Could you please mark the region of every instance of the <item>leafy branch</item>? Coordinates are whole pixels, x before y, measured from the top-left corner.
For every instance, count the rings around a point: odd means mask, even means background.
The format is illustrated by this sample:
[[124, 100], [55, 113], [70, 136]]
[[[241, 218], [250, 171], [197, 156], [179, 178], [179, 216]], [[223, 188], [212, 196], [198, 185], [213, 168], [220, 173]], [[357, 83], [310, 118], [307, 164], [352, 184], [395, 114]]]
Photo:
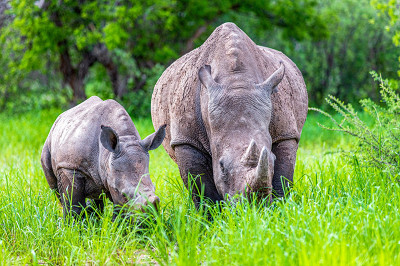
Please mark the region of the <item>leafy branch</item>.
[[364, 99], [360, 102], [365, 112], [373, 118], [374, 124], [370, 127], [362, 120], [354, 109], [351, 104], [347, 104], [335, 97], [330, 95], [325, 100], [342, 118], [339, 122], [330, 114], [317, 108], [309, 108], [309, 110], [315, 111], [329, 118], [334, 123], [331, 127], [318, 123], [319, 127], [329, 130], [343, 132], [357, 138], [359, 148], [357, 152], [362, 161], [367, 166], [378, 167], [396, 175], [400, 175], [400, 97], [395, 90], [391, 88], [389, 82], [374, 72], [371, 72], [374, 79], [379, 82], [380, 92], [382, 99], [381, 104], [374, 103], [371, 99]]

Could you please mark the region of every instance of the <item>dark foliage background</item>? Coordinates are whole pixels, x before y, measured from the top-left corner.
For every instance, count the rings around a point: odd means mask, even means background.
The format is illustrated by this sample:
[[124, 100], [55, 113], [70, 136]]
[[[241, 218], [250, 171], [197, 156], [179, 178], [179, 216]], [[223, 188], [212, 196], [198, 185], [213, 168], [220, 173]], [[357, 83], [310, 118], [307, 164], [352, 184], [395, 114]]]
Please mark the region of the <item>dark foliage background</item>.
[[16, 112], [56, 106], [66, 108], [83, 100], [92, 95], [120, 100], [133, 116], [149, 116], [151, 93], [158, 78], [167, 66], [182, 55], [200, 45], [218, 25], [228, 21], [234, 22], [248, 34], [257, 44], [280, 50], [291, 58], [303, 73], [309, 93], [310, 105], [325, 108], [324, 99], [329, 93], [354, 104], [366, 96], [378, 100], [378, 88], [369, 74], [369, 70], [375, 70], [391, 80], [397, 77], [399, 49], [392, 42], [393, 33], [385, 29], [390, 23], [390, 14], [380, 12], [380, 6], [370, 4], [368, 0], [313, 0], [239, 1], [235, 0], [213, 1], [191, 0], [128, 0], [96, 1], [16, 0], [12, 1], [0, 0], [0, 109]]

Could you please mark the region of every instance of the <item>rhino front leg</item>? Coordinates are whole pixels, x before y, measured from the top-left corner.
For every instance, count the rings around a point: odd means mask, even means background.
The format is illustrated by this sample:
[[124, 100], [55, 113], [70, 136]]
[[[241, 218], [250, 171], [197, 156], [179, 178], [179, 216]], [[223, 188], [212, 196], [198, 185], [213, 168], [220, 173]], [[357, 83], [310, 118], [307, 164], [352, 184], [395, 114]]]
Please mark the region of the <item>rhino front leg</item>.
[[272, 183], [274, 192], [273, 193], [275, 197], [281, 197], [285, 196], [285, 191], [289, 191], [288, 190], [293, 181], [293, 177], [296, 159], [296, 156], [298, 145], [297, 141], [294, 139], [288, 139], [290, 140], [285, 140], [278, 143], [274, 143], [272, 147], [272, 151], [276, 157], [274, 169], [274, 174]]
[[60, 198], [63, 208], [64, 218], [71, 210], [74, 217], [78, 217], [86, 205], [85, 200], [85, 196], [84, 192], [85, 186], [84, 179], [85, 181], [85, 176], [80, 171], [62, 168], [57, 171], [58, 179], [58, 189], [60, 194]]
[[175, 147], [175, 154], [181, 177], [186, 187], [188, 188], [189, 183], [188, 180], [189, 172], [195, 180], [195, 185], [192, 190], [192, 197], [197, 207], [200, 201], [199, 196], [201, 192], [203, 186], [204, 188], [204, 196], [214, 202], [223, 200], [216, 189], [213, 177], [212, 163], [211, 158], [192, 146], [188, 145], [180, 145]]
[[87, 210], [89, 214], [94, 213], [96, 213], [96, 215], [103, 213], [104, 209], [104, 201], [101, 197], [100, 199], [95, 199], [87, 200], [86, 202]]

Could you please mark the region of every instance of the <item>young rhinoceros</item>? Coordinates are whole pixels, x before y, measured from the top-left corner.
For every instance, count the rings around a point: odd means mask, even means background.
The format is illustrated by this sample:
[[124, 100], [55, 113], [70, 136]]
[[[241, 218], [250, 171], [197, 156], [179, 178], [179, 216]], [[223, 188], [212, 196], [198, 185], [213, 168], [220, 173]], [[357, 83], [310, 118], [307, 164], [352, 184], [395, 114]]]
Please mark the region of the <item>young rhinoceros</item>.
[[301, 133], [307, 115], [308, 103], [307, 91], [301, 73], [294, 63], [281, 52], [257, 45], [241, 30], [234, 23], [225, 23], [217, 28], [201, 46], [178, 59], [165, 70], [155, 86], [152, 99], [152, 119], [155, 127], [165, 124], [169, 125], [163, 145], [170, 156], [178, 165], [183, 182], [188, 184], [188, 172], [194, 177], [200, 175], [196, 182], [198, 189], [204, 184], [204, 195], [214, 201], [221, 200], [228, 195], [253, 191], [266, 196], [271, 195], [273, 189], [278, 197], [283, 195], [288, 182], [281, 183], [282, 178], [292, 182], [296, 158], [296, 154]]
[[148, 174], [149, 158], [148, 151], [157, 148], [162, 142], [165, 136], [165, 125], [161, 126], [158, 131], [141, 140], [140, 136], [126, 110], [114, 100], [102, 101], [99, 97], [93, 96], [77, 106], [61, 114], [54, 123], [44, 144], [41, 161], [44, 173], [50, 188], [58, 191], [59, 199], [64, 209], [64, 215], [72, 208], [74, 215], [80, 214], [87, 198], [93, 199], [100, 211], [104, 207], [99, 196], [104, 192], [114, 204], [122, 205], [128, 202], [136, 207], [141, 208], [149, 203], [156, 206], [160, 199], [154, 194], [155, 188]]

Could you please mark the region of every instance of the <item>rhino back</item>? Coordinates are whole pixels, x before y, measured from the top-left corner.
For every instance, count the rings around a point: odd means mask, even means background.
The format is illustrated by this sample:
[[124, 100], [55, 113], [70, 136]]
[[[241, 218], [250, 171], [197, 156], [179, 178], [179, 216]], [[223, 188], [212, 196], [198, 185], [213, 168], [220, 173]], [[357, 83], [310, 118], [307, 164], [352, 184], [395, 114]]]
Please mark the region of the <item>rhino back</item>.
[[99, 97], [94, 96], [79, 105], [61, 114], [53, 126], [49, 134], [48, 140], [48, 144], [52, 160], [52, 166], [54, 171], [60, 168], [77, 169], [94, 178], [98, 178], [99, 154], [99, 138], [101, 125], [111, 126], [119, 136], [132, 135], [139, 139], [141, 139], [133, 123], [128, 114], [122, 106], [113, 100], [102, 101]]
[[168, 124], [167, 133], [163, 145], [171, 157], [175, 160], [173, 146], [181, 144], [189, 144], [211, 155], [208, 138], [209, 132], [207, 124], [208, 118], [207, 114], [208, 98], [207, 91], [200, 83], [198, 76], [199, 69], [206, 64], [210, 65], [213, 78], [218, 82], [224, 82], [229, 79], [232, 69], [238, 66], [247, 71], [238, 71], [238, 73], [255, 83], [260, 83], [269, 77], [273, 72], [277, 70], [281, 60], [285, 65], [285, 76], [278, 88], [278, 92], [272, 95], [273, 111], [270, 129], [271, 136], [274, 142], [289, 138], [299, 139], [307, 111], [307, 94], [304, 82], [300, 72], [294, 63], [282, 53], [268, 48], [258, 46], [241, 30], [234, 23], [225, 23], [217, 28], [201, 46], [180, 58], [165, 70], [155, 86], [152, 99], [152, 117], [155, 128], [163, 124]]

